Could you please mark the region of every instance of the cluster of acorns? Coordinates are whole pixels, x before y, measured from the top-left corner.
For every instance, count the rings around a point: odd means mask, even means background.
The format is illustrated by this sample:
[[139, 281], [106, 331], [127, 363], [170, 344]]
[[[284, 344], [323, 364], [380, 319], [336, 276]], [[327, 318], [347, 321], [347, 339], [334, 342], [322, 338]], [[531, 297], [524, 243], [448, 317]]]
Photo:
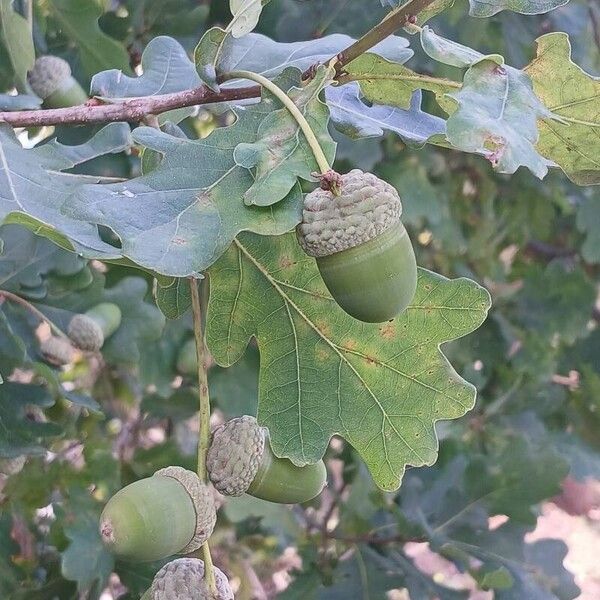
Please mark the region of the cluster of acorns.
[[74, 315], [70, 321], [67, 332], [68, 337], [51, 336], [43, 341], [40, 345], [40, 351], [47, 361], [55, 365], [69, 365], [73, 360], [76, 348], [85, 352], [98, 352], [103, 347], [105, 340], [115, 333], [121, 324], [122, 316], [120, 308], [115, 303], [100, 303], [84, 313]]
[[[105, 544], [118, 557], [131, 561], [150, 561], [164, 559], [175, 554], [188, 554], [196, 551], [209, 539], [215, 526], [217, 516], [214, 496], [208, 485], [200, 480], [196, 473], [176, 466], [172, 466], [158, 471], [151, 477], [137, 481], [123, 488], [108, 501], [100, 520], [100, 533]], [[214, 430], [207, 458], [207, 469], [211, 482], [220, 493], [227, 496], [239, 496], [245, 493], [273, 502], [291, 504], [307, 502], [318, 495], [326, 485], [326, 469], [323, 461], [300, 468], [287, 459], [277, 457], [272, 453], [267, 429], [258, 425], [254, 417], [244, 416], [226, 422]], [[152, 600], [205, 599], [211, 598], [203, 578], [204, 564], [200, 559], [181, 559], [167, 564], [157, 575], [146, 597]], [[216, 570], [218, 594], [213, 600], [233, 600], [233, 594], [226, 577], [221, 571]]]
[[[354, 169], [343, 176], [331, 171], [321, 176], [321, 187], [305, 196], [302, 220], [297, 229], [298, 242], [309, 256], [314, 257], [324, 282], [336, 303], [352, 317], [365, 322], [378, 323], [393, 319], [408, 307], [414, 296], [417, 284], [417, 266], [411, 242], [401, 221], [402, 205], [397, 190], [373, 174]], [[105, 544], [119, 557], [133, 561], [151, 561], [196, 551], [209, 539], [216, 522], [216, 507], [211, 490], [196, 474], [179, 467], [168, 467], [119, 491], [107, 504], [101, 517], [100, 532]], [[253, 417], [245, 416], [225, 423], [214, 431], [207, 459], [207, 470], [212, 483], [222, 495], [237, 496], [247, 493], [266, 500], [290, 504], [306, 502], [320, 493], [327, 481], [324, 462], [297, 468], [290, 460], [276, 457], [271, 450], [267, 429], [260, 427]], [[204, 563], [198, 559], [185, 558], [169, 562], [157, 575], [143, 600], [166, 600], [191, 599], [234, 600], [226, 575], [216, 568], [217, 597], [211, 596], [204, 578]], [[87, 96], [72, 77], [68, 64], [54, 57], [41, 57], [29, 75], [30, 85], [48, 107], [68, 106], [85, 102]], [[86, 351], [99, 351], [104, 339], [119, 326], [121, 315], [115, 305], [102, 305], [84, 315], [75, 316], [69, 328], [69, 336], [75, 346]], [[68, 362], [68, 342], [52, 337], [42, 348], [47, 357], [61, 364]], [[191, 340], [181, 351], [177, 366], [179, 371], [187, 375], [196, 369], [195, 351]]]
[[[391, 319], [406, 309], [415, 294], [417, 279], [416, 261], [408, 235], [400, 220], [401, 202], [395, 188], [371, 174], [355, 170], [343, 176], [335, 174], [323, 179], [321, 188], [306, 196], [302, 221], [297, 230], [300, 245], [311, 256], [315, 257], [323, 279], [336, 302], [350, 315], [365, 322], [380, 322]], [[211, 535], [216, 521], [216, 508], [210, 488], [194, 473], [179, 467], [168, 467], [119, 491], [107, 504], [101, 517], [100, 530], [104, 542], [118, 556], [128, 560], [147, 561], [163, 559], [174, 554], [187, 554], [198, 550]], [[326, 482], [326, 470], [323, 461], [303, 467], [296, 466], [289, 460], [274, 456], [269, 441], [268, 430], [258, 425], [255, 417], [245, 416], [228, 421], [213, 432], [206, 465], [210, 481], [222, 495], [237, 496], [247, 493], [269, 501], [290, 504], [306, 502], [320, 493]], [[217, 600], [234, 599], [226, 575], [216, 569], [217, 597], [211, 596], [204, 578], [204, 562], [188, 558], [169, 562], [157, 575], [144, 600], [210, 599]], [[177, 366], [183, 374], [192, 374], [197, 366], [195, 349], [191, 340], [182, 347]]]

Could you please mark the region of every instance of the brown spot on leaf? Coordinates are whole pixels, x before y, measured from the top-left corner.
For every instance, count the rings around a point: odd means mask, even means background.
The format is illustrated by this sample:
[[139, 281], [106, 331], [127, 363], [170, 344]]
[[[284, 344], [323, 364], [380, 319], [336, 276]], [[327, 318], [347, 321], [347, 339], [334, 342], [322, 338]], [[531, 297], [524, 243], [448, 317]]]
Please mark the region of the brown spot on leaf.
[[296, 264], [296, 262], [292, 260], [287, 256], [284, 256], [280, 258], [279, 262], [279, 266], [283, 269], [287, 269]]
[[393, 322], [388, 322], [380, 326], [379, 331], [382, 337], [386, 339], [393, 339], [396, 334], [396, 330]]
[[354, 351], [358, 347], [358, 343], [355, 339], [351, 339], [346, 341], [346, 342], [343, 346], [343, 348], [350, 351]]

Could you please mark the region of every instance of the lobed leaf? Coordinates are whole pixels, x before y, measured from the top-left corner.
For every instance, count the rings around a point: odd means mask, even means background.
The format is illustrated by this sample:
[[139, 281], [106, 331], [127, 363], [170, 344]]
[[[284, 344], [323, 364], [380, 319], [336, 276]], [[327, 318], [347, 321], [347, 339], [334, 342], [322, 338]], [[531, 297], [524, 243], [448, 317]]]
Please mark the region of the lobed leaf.
[[33, 41], [32, 32], [27, 20], [20, 15], [13, 6], [13, 0], [0, 0], [0, 41], [4, 44], [13, 69], [15, 84], [20, 93], [30, 90], [27, 80], [27, 72], [31, 70], [35, 61], [35, 51]]
[[469, 0], [470, 4], [470, 15], [477, 17], [489, 17], [505, 10], [510, 10], [527, 15], [542, 14], [553, 10], [568, 3], [570, 0]]
[[571, 46], [568, 34], [557, 32], [545, 35], [537, 39], [537, 57], [524, 69], [532, 80], [534, 91], [558, 119], [543, 118], [538, 123], [540, 138], [536, 148], [542, 155], [558, 164], [572, 181], [579, 185], [600, 185], [600, 90], [600, 78], [591, 76], [574, 63], [571, 58]]
[[447, 138], [453, 146], [463, 151], [480, 153], [486, 156], [499, 172], [512, 174], [521, 166], [526, 166], [541, 180], [548, 172], [548, 162], [535, 150], [539, 135], [537, 124], [538, 118], [552, 118], [551, 114], [534, 93], [531, 82], [526, 73], [504, 64], [504, 59], [498, 55], [485, 56], [474, 50], [436, 35], [429, 27], [425, 26], [421, 32], [421, 43], [426, 53], [434, 59], [449, 65], [468, 69], [465, 74], [462, 89], [447, 95], [457, 101], [458, 107], [449, 117], [447, 123]]
[[432, 465], [438, 453], [434, 425], [437, 420], [457, 418], [472, 408], [476, 390], [458, 376], [439, 350], [440, 344], [473, 331], [484, 321], [489, 305], [488, 292], [466, 279], [451, 281], [424, 270], [419, 273], [419, 286], [413, 305], [394, 321], [378, 325], [361, 324], [344, 313], [326, 292], [313, 260], [302, 253], [292, 234], [274, 239], [243, 234], [210, 270], [211, 283], [207, 343], [216, 361], [225, 367], [239, 360], [251, 336], [256, 336], [261, 354], [259, 420], [270, 429], [274, 452], [300, 465], [317, 462], [323, 455], [332, 436], [339, 433], [358, 450], [379, 486], [390, 491], [397, 488], [407, 465]]
[[123, 45], [103, 32], [100, 28], [98, 22], [104, 11], [95, 0], [48, 0], [48, 7], [52, 15], [60, 25], [62, 32], [73, 41], [77, 49], [85, 76], [90, 79], [98, 72], [115, 67], [125, 73], [130, 73], [129, 56]]
[[446, 79], [419, 74], [398, 63], [394, 63], [374, 54], [365, 53], [344, 68], [349, 73], [348, 80], [358, 81], [364, 95], [369, 101], [380, 104], [409, 109], [413, 93], [417, 90], [429, 90], [436, 94], [439, 103], [443, 104], [443, 96], [461, 87], [460, 83]]
[[409, 110], [381, 105], [368, 105], [361, 99], [360, 86], [355, 82], [343, 86], [326, 88], [326, 99], [330, 112], [331, 119], [336, 128], [350, 137], [381, 137], [387, 130], [395, 133], [408, 143], [422, 144], [433, 136], [444, 134], [446, 125], [443, 119], [429, 114], [421, 110], [421, 92], [417, 91], [413, 94]]

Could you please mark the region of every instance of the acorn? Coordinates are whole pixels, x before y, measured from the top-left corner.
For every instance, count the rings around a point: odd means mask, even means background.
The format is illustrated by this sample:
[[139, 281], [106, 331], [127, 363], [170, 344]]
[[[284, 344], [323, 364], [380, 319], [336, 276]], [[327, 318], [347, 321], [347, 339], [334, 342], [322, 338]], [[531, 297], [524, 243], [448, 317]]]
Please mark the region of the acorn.
[[197, 376], [198, 370], [198, 363], [195, 339], [191, 338], [181, 346], [177, 356], [176, 365], [177, 370], [180, 374], [190, 376]]
[[71, 320], [68, 327], [68, 336], [76, 347], [84, 351], [95, 352], [99, 351], [102, 347], [105, 340], [117, 330], [121, 323], [122, 314], [120, 309], [116, 304], [110, 303], [100, 303], [85, 313], [75, 315]]
[[55, 56], [48, 55], [40, 57], [36, 60], [32, 69], [28, 74], [28, 81], [33, 92], [42, 99], [44, 108], [64, 108], [83, 104], [88, 101], [89, 96], [73, 76], [69, 63], [63, 59]]
[[366, 322], [383, 322], [394, 318], [408, 307], [415, 294], [417, 282], [417, 265], [412, 245], [407, 232], [401, 221], [402, 205], [398, 192], [391, 185], [372, 174], [356, 169], [344, 175], [331, 172], [321, 177], [321, 187], [305, 196], [302, 220], [297, 229], [298, 242], [307, 254], [315, 258], [322, 277], [330, 293], [342, 309], [356, 319]]
[[51, 336], [40, 343], [40, 351], [48, 363], [58, 366], [68, 365], [74, 361], [75, 351], [69, 340], [63, 337]]
[[255, 418], [250, 416], [243, 416], [226, 422], [214, 430], [207, 456], [207, 471], [214, 486], [221, 494], [229, 496], [239, 496], [245, 493], [272, 502], [290, 504], [307, 502], [317, 496], [326, 485], [327, 475], [325, 464], [322, 460], [314, 464], [301, 467], [294, 465], [289, 459], [276, 457], [270, 446], [268, 429], [259, 426]]
[[101, 516], [99, 530], [104, 543], [114, 554], [123, 559], [138, 562], [161, 560], [175, 554], [187, 554], [200, 548], [212, 533], [216, 522], [216, 510], [213, 496], [208, 486], [201, 482], [197, 474], [179, 467], [172, 466], [158, 471], [151, 477], [137, 481], [122, 489], [109, 500]]
[[161, 568], [154, 578], [150, 591], [149, 600], [234, 600], [234, 596], [226, 576], [219, 568], [213, 567], [216, 584], [216, 595], [211, 594], [204, 576], [204, 561], [194, 558], [181, 558], [168, 563]]

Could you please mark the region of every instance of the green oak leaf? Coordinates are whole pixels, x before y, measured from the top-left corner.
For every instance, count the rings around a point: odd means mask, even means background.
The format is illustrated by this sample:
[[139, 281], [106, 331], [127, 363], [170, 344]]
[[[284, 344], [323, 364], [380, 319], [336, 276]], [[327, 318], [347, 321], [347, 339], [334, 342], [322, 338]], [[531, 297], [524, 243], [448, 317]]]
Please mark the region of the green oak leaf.
[[62, 552], [61, 569], [65, 579], [77, 582], [78, 589], [81, 593], [95, 597], [99, 595], [106, 585], [114, 567], [114, 557], [103, 543], [98, 530], [98, 517], [97, 510], [81, 490], [75, 490], [70, 496], [67, 515], [62, 515], [65, 523], [64, 532], [69, 542], [68, 548]]
[[81, 65], [86, 77], [90, 79], [98, 72], [112, 68], [120, 69], [124, 73], [130, 73], [129, 58], [128, 53], [123, 45], [103, 32], [100, 28], [98, 22], [104, 11], [94, 0], [49, 0], [48, 7], [52, 15], [60, 25], [62, 32], [73, 41], [79, 54]]
[[119, 250], [101, 240], [96, 226], [68, 216], [63, 210], [68, 199], [78, 187], [101, 178], [61, 173], [65, 170], [104, 154], [121, 152], [131, 145], [130, 128], [122, 122], [105, 126], [87, 142], [76, 146], [66, 146], [53, 141], [31, 150], [24, 149], [10, 127], [0, 124], [0, 164], [4, 166], [0, 171], [0, 222], [23, 224], [66, 249], [75, 249], [83, 254], [97, 258], [101, 256], [116, 258], [120, 256]]
[[591, 76], [571, 60], [571, 46], [568, 34], [557, 32], [545, 35], [537, 39], [537, 57], [524, 69], [532, 80], [535, 93], [560, 120], [544, 118], [538, 122], [540, 137], [537, 148], [542, 155], [558, 164], [572, 181], [579, 185], [600, 184], [600, 137], [598, 133], [600, 126], [600, 78]]
[[460, 417], [473, 407], [476, 391], [456, 373], [439, 349], [441, 344], [475, 330], [484, 321], [491, 301], [486, 290], [466, 279], [451, 281], [427, 271], [420, 271], [418, 291], [411, 307], [394, 321], [382, 324], [365, 324], [352, 319], [337, 306], [324, 287], [313, 259], [302, 254], [293, 234], [276, 238], [262, 238], [244, 233], [210, 270], [211, 290], [206, 341], [217, 363], [227, 367], [239, 359], [252, 335], [256, 337], [261, 355], [260, 390], [258, 419], [270, 429], [274, 452], [300, 465], [317, 462], [323, 455], [332, 436], [338, 433], [358, 450], [381, 489], [396, 490], [407, 465], [431, 465], [437, 458], [437, 442], [434, 427], [435, 421]]
[[16, 225], [5, 225], [0, 227], [0, 240], [4, 242], [4, 251], [0, 250], [0, 289], [14, 292], [30, 299], [43, 298], [47, 293], [49, 280], [60, 281], [67, 286], [67, 280], [86, 280], [89, 276], [89, 270], [85, 261], [72, 252], [65, 251], [43, 237], [37, 236], [26, 228]]
[[30, 90], [27, 80], [27, 72], [33, 67], [35, 59], [35, 52], [31, 30], [26, 20], [13, 8], [14, 0], [0, 0], [0, 40], [4, 45], [13, 68], [15, 84], [20, 93]]
[[[238, 118], [232, 126], [218, 128], [205, 138], [194, 140], [173, 136], [149, 127], [138, 128], [133, 133], [134, 139], [144, 146], [165, 155], [154, 171], [123, 183], [82, 186], [69, 200], [65, 212], [83, 222], [90, 222], [107, 226], [118, 235], [122, 243], [121, 253], [139, 265], [166, 276], [183, 277], [194, 275], [208, 268], [229, 247], [238, 232], [248, 230], [265, 235], [277, 235], [289, 231], [299, 222], [302, 200], [300, 186], [285, 174], [286, 184], [265, 190], [261, 202], [272, 206], [244, 206], [244, 194], [257, 183], [255, 175], [236, 161], [236, 151], [241, 144], [254, 144], [261, 141], [261, 126], [277, 105], [265, 94], [265, 100], [239, 110]], [[287, 90], [300, 83], [300, 72], [293, 69], [285, 72], [276, 81]], [[304, 156], [303, 168], [294, 160], [295, 173], [308, 180], [314, 168], [314, 156]], [[328, 153], [334, 153], [332, 144]]]
[[461, 84], [451, 80], [419, 74], [400, 64], [389, 61], [375, 54], [365, 53], [345, 67], [349, 75], [343, 78], [343, 81], [350, 80], [358, 81], [365, 97], [372, 102], [405, 109], [409, 109], [413, 93], [419, 89], [424, 89], [434, 92], [438, 102], [442, 107], [449, 102], [444, 99], [444, 95], [461, 88]]
[[509, 10], [528, 15], [533, 15], [546, 13], [566, 4], [570, 1], [568, 0], [469, 0], [470, 4], [470, 15], [477, 17], [489, 17], [505, 10]]
[[167, 319], [177, 319], [188, 311], [191, 306], [191, 292], [189, 279], [169, 277], [164, 277], [156, 280], [154, 291], [154, 295], [157, 305], [160, 309]]
[[54, 405], [54, 400], [46, 388], [39, 386], [5, 382], [0, 385], [0, 456], [12, 457], [24, 454], [38, 454], [43, 453], [44, 449], [40, 444], [40, 440], [61, 435], [62, 429], [56, 424], [29, 417], [30, 411], [39, 411]]
[[498, 55], [484, 55], [472, 49], [439, 36], [426, 25], [421, 31], [421, 43], [425, 52], [434, 59], [448, 65], [467, 69], [461, 90], [446, 95], [458, 103], [458, 107], [449, 117], [447, 123], [447, 138], [454, 147], [464, 151], [484, 154], [500, 173], [512, 174], [521, 166], [526, 166], [541, 180], [548, 172], [548, 163], [536, 150], [539, 134], [536, 121], [541, 118], [553, 118], [551, 113], [534, 93], [532, 84], [526, 73], [505, 64], [503, 57]]
[[[286, 107], [276, 108], [282, 104], [270, 93], [263, 91], [263, 104], [272, 108], [260, 125], [257, 134], [258, 140], [253, 143], [241, 143], [235, 148], [234, 157], [237, 164], [253, 170], [255, 181], [244, 195], [245, 203], [251, 205], [268, 206], [277, 202], [288, 194], [295, 184], [298, 178], [311, 179], [310, 173], [320, 170], [309, 145], [297, 122]], [[316, 136], [329, 162], [333, 162], [336, 146], [328, 131], [329, 112], [326, 105], [320, 101], [319, 94], [330, 81], [331, 72], [322, 66], [308, 86], [294, 87], [291, 79], [292, 86], [286, 85], [289, 89], [288, 95], [302, 112]]]
[[257, 26], [262, 12], [263, 6], [267, 4], [270, 0], [229, 0], [230, 10], [233, 16], [227, 28], [228, 32], [235, 38], [239, 38], [251, 32]]

